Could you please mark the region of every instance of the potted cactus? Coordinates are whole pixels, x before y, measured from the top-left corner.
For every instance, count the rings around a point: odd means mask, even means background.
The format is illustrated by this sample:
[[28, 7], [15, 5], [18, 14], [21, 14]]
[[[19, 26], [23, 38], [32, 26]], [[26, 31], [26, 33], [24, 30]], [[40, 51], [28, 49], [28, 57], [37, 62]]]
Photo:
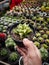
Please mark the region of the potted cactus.
[[8, 62], [9, 63], [12, 65], [14, 65], [18, 63], [19, 57], [18, 53], [17, 52], [13, 52], [9, 55]]
[[9, 53], [7, 49], [6, 48], [2, 48], [0, 51], [0, 59], [2, 60], [6, 60], [8, 57], [8, 53]]
[[[22, 43], [23, 38], [28, 38], [28, 39], [32, 40], [32, 36], [33, 36], [33, 30], [30, 28], [29, 24], [23, 23], [23, 24], [20, 23], [20, 24], [18, 23], [18, 24], [14, 24], [15, 25], [10, 28], [10, 34], [16, 43], [18, 43], [18, 45], [21, 45]], [[15, 27], [14, 27], [15, 26]], [[21, 44], [20, 44], [21, 43]]]
[[6, 47], [11, 51], [14, 51], [14, 46], [16, 46], [16, 45], [13, 40], [9, 37], [5, 42], [6, 43]]

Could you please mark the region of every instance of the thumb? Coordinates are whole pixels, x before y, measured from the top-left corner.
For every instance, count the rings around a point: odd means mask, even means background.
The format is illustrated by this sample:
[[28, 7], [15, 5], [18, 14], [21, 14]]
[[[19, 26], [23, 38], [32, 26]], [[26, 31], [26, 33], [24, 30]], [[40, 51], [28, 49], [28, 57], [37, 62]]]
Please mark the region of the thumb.
[[26, 38], [22, 40], [24, 41], [23, 42], [24, 46], [30, 48], [28, 47], [32, 47], [31, 46], [32, 41], [31, 41]]

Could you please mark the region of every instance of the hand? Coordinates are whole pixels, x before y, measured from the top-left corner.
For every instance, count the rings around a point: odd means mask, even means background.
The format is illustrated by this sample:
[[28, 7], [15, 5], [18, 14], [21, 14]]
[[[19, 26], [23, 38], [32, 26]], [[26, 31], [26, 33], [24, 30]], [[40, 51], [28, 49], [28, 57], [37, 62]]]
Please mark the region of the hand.
[[18, 51], [23, 57], [23, 59], [24, 65], [42, 65], [41, 57], [40, 53], [38, 49], [34, 44], [33, 42], [28, 40], [29, 39], [25, 39], [23, 40], [23, 44], [24, 44], [26, 48], [22, 48], [17, 46], [18, 47], [16, 47]]

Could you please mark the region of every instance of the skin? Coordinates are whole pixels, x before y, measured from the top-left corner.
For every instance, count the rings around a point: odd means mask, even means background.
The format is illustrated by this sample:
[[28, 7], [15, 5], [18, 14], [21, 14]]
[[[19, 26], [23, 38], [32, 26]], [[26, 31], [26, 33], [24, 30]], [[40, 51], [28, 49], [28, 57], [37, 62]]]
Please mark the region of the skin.
[[23, 59], [23, 61], [24, 65], [42, 65], [41, 57], [40, 53], [38, 49], [34, 44], [33, 42], [27, 39], [23, 39], [23, 43], [25, 47], [26, 48], [22, 48], [17, 46], [16, 48], [21, 55], [22, 55]]

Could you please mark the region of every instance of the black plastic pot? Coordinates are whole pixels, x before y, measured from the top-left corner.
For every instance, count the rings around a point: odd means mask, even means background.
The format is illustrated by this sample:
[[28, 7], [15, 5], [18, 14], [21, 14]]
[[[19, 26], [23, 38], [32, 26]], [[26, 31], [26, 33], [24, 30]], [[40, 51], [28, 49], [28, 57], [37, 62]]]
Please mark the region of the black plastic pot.
[[0, 42], [0, 48], [5, 47], [5, 41], [1, 41], [3, 42]]
[[[7, 49], [8, 53], [6, 56], [4, 56], [0, 55], [0, 60], [5, 61], [7, 61], [10, 51], [6, 48], [4, 49]], [[0, 50], [1, 51], [3, 48], [0, 49]]]
[[14, 46], [10, 46], [8, 47], [7, 48], [11, 51], [15, 51]]
[[[12, 25], [9, 30], [9, 33], [16, 44], [21, 47], [25, 47], [22, 40], [17, 40], [14, 36], [13, 38], [12, 32], [13, 28], [18, 27], [16, 26], [20, 24], [21, 23], [16, 23]], [[31, 40], [31, 39], [30, 38], [30, 40]]]
[[18, 52], [16, 51], [15, 51], [18, 55], [18, 59], [17, 57], [16, 61], [10, 61], [8, 57], [8, 59], [7, 63], [9, 63], [11, 65], [18, 65], [18, 63], [20, 56]]

